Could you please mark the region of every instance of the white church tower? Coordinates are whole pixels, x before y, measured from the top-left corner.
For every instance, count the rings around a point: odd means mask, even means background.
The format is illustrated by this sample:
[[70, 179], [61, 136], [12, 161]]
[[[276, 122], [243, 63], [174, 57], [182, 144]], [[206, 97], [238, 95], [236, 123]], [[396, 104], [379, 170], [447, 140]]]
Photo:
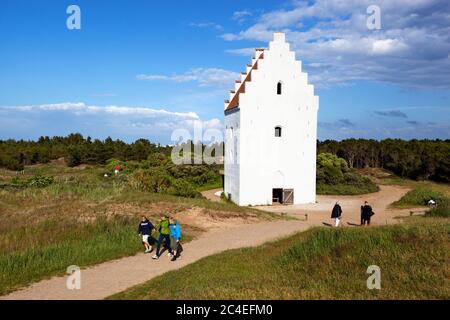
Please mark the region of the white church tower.
[[316, 155], [317, 121], [319, 98], [314, 95], [314, 87], [308, 83], [308, 75], [301, 70], [301, 62], [296, 60], [295, 53], [291, 51], [283, 33], [275, 33], [268, 49], [256, 49], [256, 54], [251, 63], [247, 65], [246, 70], [235, 83], [235, 88], [231, 91], [229, 100], [225, 101], [225, 170], [224, 193], [234, 202], [239, 205], [271, 205], [275, 203], [293, 204], [312, 203], [316, 201]]

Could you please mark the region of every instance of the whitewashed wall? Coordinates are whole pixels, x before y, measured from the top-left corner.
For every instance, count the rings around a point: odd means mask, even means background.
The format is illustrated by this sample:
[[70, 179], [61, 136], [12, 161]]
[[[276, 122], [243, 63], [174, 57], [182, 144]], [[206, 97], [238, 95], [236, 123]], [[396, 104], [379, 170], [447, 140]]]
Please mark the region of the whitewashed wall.
[[[294, 189], [294, 204], [316, 202], [316, 157], [317, 117], [319, 102], [312, 85], [308, 85], [306, 73], [301, 72], [301, 62], [295, 60], [295, 54], [289, 50], [289, 44], [285, 42], [284, 34], [276, 33], [273, 40], [264, 52], [264, 59], [259, 60], [258, 69], [252, 71], [251, 81], [246, 83], [245, 92], [240, 94], [239, 111], [225, 116], [226, 138], [226, 158], [231, 148], [237, 148], [238, 164], [226, 163], [230, 160], [225, 158], [225, 192], [232, 194], [232, 200], [241, 205], [257, 205], [272, 204], [272, 188]], [[229, 136], [228, 126], [240, 126], [239, 130], [233, 130], [236, 139]], [[275, 126], [282, 126], [282, 137], [275, 137]], [[277, 84], [280, 80], [282, 84], [282, 94], [277, 96]], [[239, 141], [238, 146], [230, 142]]]
[[231, 198], [235, 203], [239, 204], [240, 184], [239, 148], [240, 144], [240, 113], [239, 109], [232, 110], [232, 112], [225, 116], [225, 146], [224, 155], [225, 159], [224, 168], [225, 173], [224, 186], [224, 191], [227, 196], [231, 194]]

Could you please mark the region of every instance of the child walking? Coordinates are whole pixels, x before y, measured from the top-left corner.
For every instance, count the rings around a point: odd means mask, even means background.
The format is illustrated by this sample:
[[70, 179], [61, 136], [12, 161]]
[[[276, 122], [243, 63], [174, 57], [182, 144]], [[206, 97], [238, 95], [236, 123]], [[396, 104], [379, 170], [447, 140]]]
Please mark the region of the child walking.
[[142, 216], [142, 219], [138, 227], [138, 233], [142, 238], [142, 242], [145, 248], [145, 253], [149, 253], [152, 251], [152, 247], [149, 242], [149, 238], [154, 228], [153, 224], [148, 220], [146, 216]]
[[172, 257], [171, 261], [175, 261], [177, 259], [180, 252], [181, 244], [180, 245], [181, 235], [181, 231], [179, 222], [172, 217], [171, 216], [169, 220], [170, 224], [170, 244], [172, 251]]

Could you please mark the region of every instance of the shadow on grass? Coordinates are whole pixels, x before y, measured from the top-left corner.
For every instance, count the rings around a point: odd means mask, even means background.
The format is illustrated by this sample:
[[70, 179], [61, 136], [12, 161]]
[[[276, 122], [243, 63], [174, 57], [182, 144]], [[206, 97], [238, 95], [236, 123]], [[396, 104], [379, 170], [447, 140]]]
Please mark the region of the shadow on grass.
[[358, 224], [349, 222], [346, 223], [351, 226], [359, 227], [362, 225]]

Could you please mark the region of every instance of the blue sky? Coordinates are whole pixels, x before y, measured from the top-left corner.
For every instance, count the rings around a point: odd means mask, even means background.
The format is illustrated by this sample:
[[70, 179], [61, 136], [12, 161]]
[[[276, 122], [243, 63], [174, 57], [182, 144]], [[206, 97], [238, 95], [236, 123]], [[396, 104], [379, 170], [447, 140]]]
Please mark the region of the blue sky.
[[[368, 138], [450, 138], [450, 4], [448, 0], [324, 1], [260, 1], [200, 0], [163, 2], [159, 1], [83, 1], [3, 0], [0, 15], [0, 139], [14, 138], [35, 139], [42, 135], [63, 135], [76, 132], [102, 139], [108, 136], [129, 141], [142, 137], [163, 143], [170, 143], [171, 132], [177, 128], [190, 128], [194, 121], [202, 121], [205, 128], [222, 129], [223, 101], [233, 85], [233, 81], [249, 62], [254, 48], [265, 47], [275, 31], [284, 31], [320, 97], [319, 139]], [[81, 30], [68, 30], [66, 26], [67, 8], [72, 3], [81, 8]], [[372, 4], [380, 6], [381, 30], [369, 30], [366, 25], [367, 7]]]

